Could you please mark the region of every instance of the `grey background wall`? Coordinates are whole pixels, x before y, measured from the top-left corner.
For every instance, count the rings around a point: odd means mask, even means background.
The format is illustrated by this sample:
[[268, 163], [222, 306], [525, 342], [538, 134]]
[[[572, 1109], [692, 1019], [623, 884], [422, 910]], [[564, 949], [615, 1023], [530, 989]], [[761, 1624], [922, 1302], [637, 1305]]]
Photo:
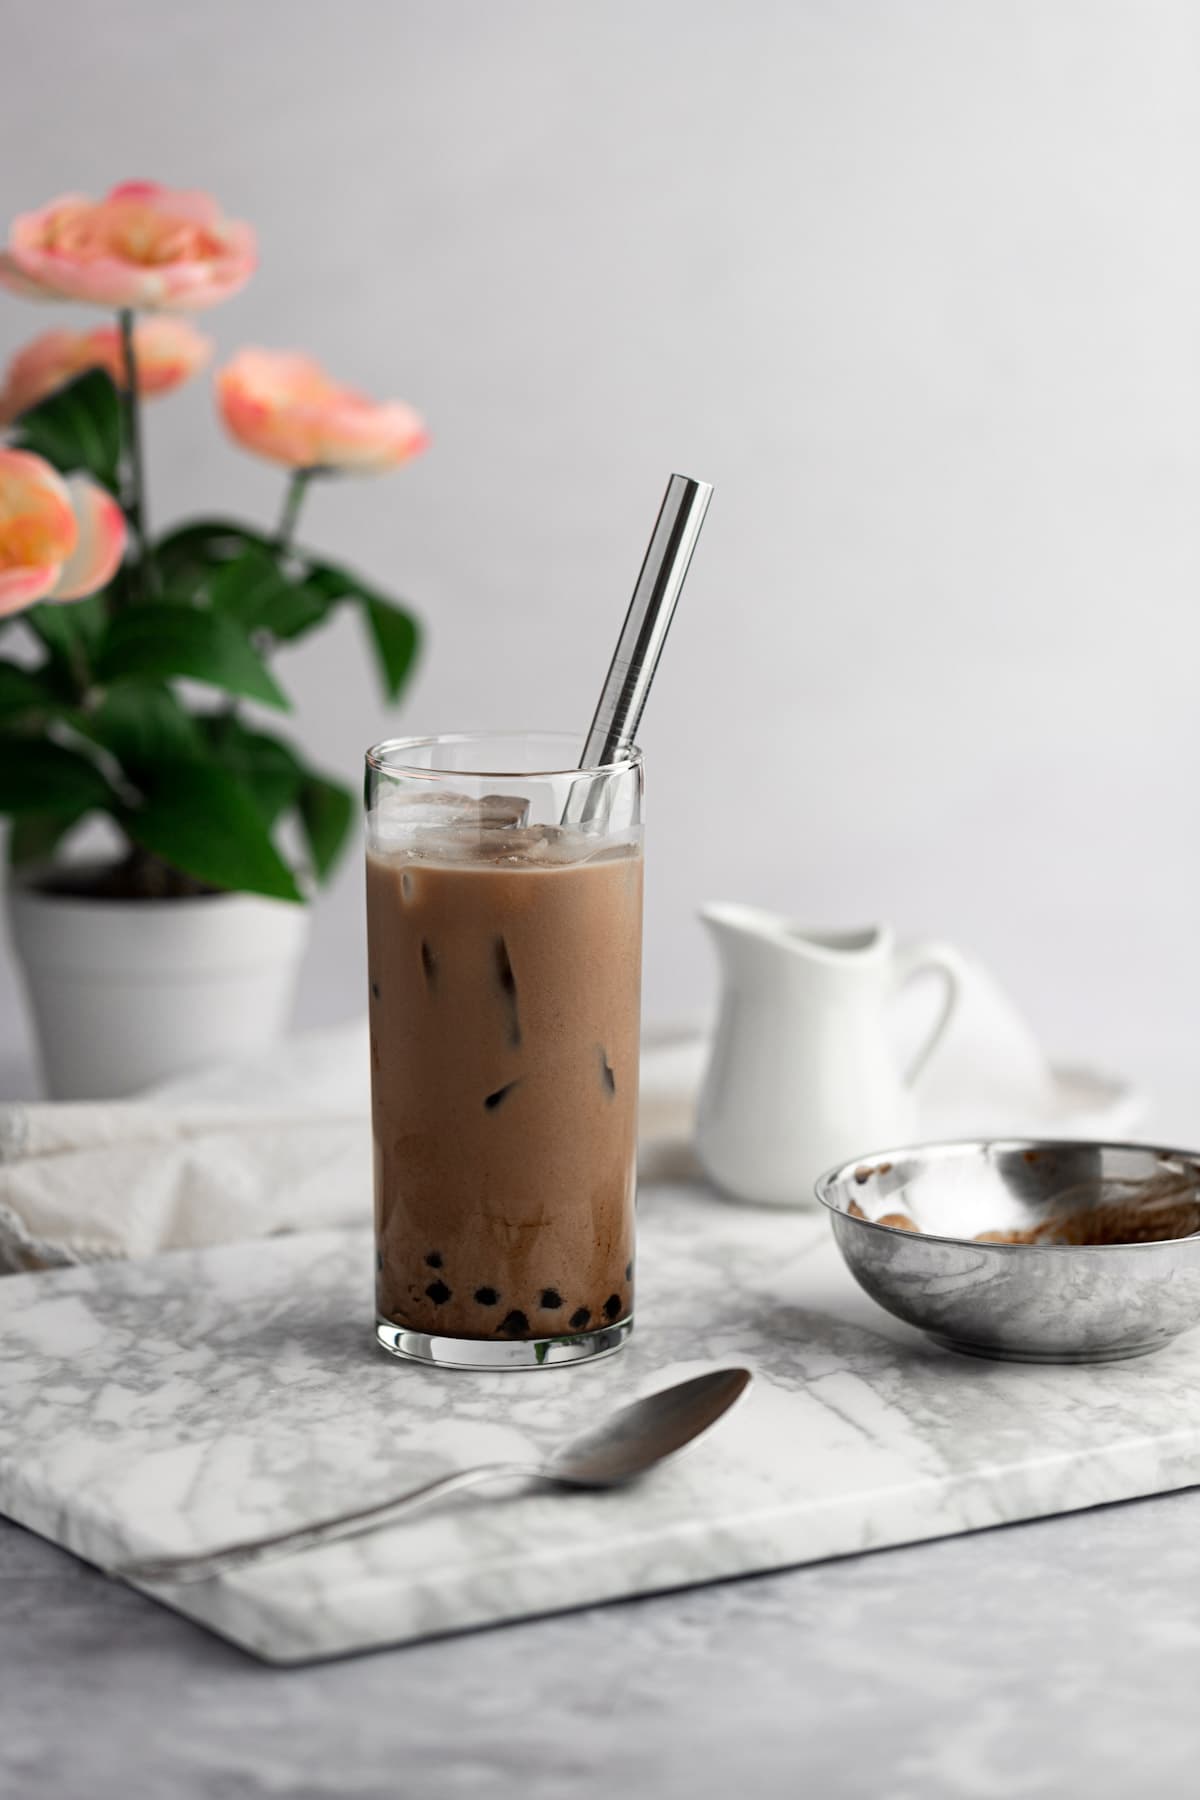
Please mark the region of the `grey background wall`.
[[[211, 0], [189, 7], [111, 0], [104, 6], [18, 7], [5, 22], [0, 216], [134, 174], [209, 188], [261, 230], [261, 272], [243, 295], [206, 318], [224, 353], [246, 342], [310, 348], [346, 378], [420, 406], [436, 437], [430, 454], [389, 479], [325, 486], [310, 503], [304, 535], [412, 598], [428, 626], [428, 657], [398, 714], [385, 709], [349, 618], [285, 659], [300, 732], [315, 755], [351, 773], [367, 740], [399, 730], [585, 722], [667, 472], [674, 466], [715, 481], [717, 497], [644, 734], [652, 780], [647, 1009], [661, 1018], [703, 1008], [713, 977], [693, 909], [704, 896], [742, 896], [830, 924], [879, 917], [960, 939], [992, 963], [1059, 1049], [1139, 1073], [1190, 1042], [1200, 1004], [1196, 942], [1200, 417], [1200, 15], [1183, 0], [789, 0], [607, 0], [587, 5], [518, 0]], [[155, 409], [149, 427], [155, 519], [220, 507], [266, 518], [280, 502], [277, 476], [222, 440], [205, 383]], [[362, 987], [359, 867], [352, 857], [319, 912], [301, 1016], [315, 1022], [357, 1011]], [[0, 960], [0, 1044], [14, 1067], [25, 1044], [10, 961]], [[52, 322], [45, 311], [0, 295], [0, 353]]]

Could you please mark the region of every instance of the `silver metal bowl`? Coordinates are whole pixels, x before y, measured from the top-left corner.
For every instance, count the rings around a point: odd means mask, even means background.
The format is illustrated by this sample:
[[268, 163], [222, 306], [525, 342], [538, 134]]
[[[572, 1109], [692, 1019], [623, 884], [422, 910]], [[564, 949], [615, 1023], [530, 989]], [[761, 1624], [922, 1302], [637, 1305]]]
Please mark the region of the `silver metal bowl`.
[[921, 1145], [873, 1153], [825, 1173], [816, 1184], [817, 1197], [829, 1209], [838, 1246], [857, 1283], [881, 1306], [948, 1348], [978, 1356], [1032, 1362], [1095, 1362], [1145, 1355], [1200, 1323], [1200, 1154], [1140, 1145], [1038, 1140], [1003, 1140]]

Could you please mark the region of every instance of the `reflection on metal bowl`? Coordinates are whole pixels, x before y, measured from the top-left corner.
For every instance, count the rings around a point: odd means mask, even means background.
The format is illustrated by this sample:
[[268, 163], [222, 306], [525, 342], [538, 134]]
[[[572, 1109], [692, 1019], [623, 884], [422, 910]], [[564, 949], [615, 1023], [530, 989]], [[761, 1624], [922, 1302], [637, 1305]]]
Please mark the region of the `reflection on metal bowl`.
[[1091, 1362], [1133, 1357], [1153, 1351], [1200, 1323], [1200, 1154], [1139, 1145], [1027, 1140], [997, 1140], [923, 1145], [872, 1153], [827, 1172], [816, 1184], [817, 1198], [829, 1209], [838, 1246], [854, 1278], [878, 1304], [946, 1347], [978, 1356], [1036, 1362]]

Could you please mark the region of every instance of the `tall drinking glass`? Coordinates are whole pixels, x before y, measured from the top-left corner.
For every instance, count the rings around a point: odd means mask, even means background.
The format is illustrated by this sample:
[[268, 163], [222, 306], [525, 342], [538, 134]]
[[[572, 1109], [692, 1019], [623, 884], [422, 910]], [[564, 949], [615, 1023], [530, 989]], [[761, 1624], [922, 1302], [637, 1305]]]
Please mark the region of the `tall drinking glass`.
[[450, 736], [385, 742], [367, 752], [367, 901], [375, 1187], [377, 1337], [396, 1355], [458, 1368], [526, 1367], [589, 1359], [616, 1351], [632, 1330], [642, 905], [642, 760], [639, 750], [598, 770], [578, 770], [582, 740], [547, 734]]

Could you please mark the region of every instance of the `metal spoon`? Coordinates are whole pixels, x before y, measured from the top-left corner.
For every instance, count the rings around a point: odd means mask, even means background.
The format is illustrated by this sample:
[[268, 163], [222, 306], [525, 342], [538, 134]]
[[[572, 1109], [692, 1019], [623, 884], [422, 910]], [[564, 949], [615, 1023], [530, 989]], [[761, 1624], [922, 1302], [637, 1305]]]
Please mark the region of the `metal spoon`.
[[210, 1552], [131, 1561], [111, 1569], [110, 1574], [137, 1583], [192, 1582], [261, 1561], [361, 1534], [392, 1522], [445, 1495], [485, 1481], [516, 1478], [572, 1488], [601, 1489], [622, 1485], [684, 1447], [715, 1423], [744, 1391], [752, 1377], [748, 1369], [736, 1367], [709, 1372], [651, 1394], [615, 1412], [605, 1423], [576, 1437], [541, 1465], [487, 1464], [452, 1473], [386, 1502], [271, 1535], [222, 1546]]

